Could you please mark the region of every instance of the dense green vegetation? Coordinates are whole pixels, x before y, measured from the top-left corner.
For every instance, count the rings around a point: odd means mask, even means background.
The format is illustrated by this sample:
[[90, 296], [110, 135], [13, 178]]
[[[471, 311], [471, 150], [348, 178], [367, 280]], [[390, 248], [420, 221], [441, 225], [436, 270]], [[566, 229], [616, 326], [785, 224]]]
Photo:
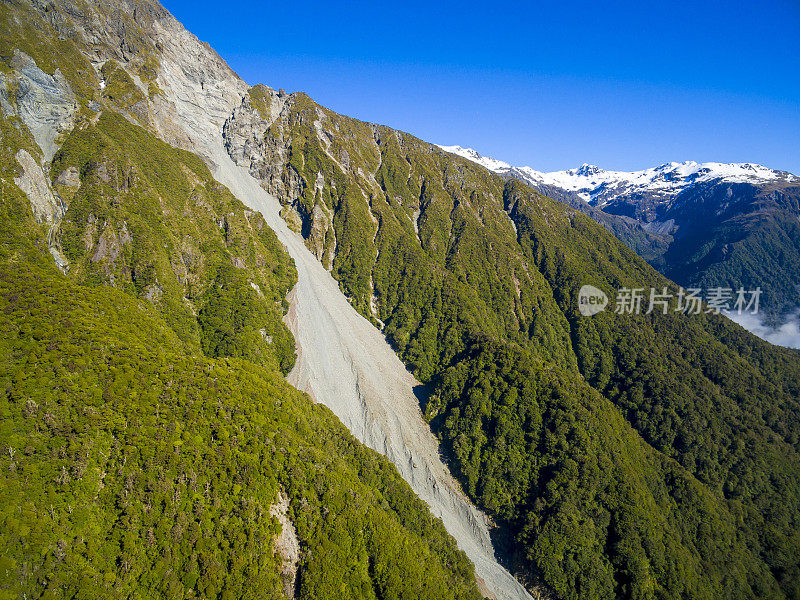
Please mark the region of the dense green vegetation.
[[2, 335], [0, 435], [3, 439], [0, 596], [165, 597], [282, 598], [277, 558], [269, 548], [280, 527], [268, 512], [279, 487], [286, 490], [303, 552], [299, 578], [299, 597], [327, 598], [426, 597], [448, 598], [475, 597], [472, 566], [386, 460], [357, 443], [331, 413], [291, 389], [279, 375], [238, 359], [213, 360], [190, 354], [155, 311], [114, 290], [79, 288], [43, 269], [13, 263], [2, 268]]
[[[31, 142], [17, 127], [2, 118], [0, 214], [0, 451], [0, 597], [285, 598], [274, 541], [281, 525], [268, 513], [280, 489], [287, 493], [301, 551], [296, 591], [299, 598], [478, 598], [472, 565], [387, 460], [360, 445], [328, 410], [290, 388], [277, 369], [290, 367], [265, 349], [260, 333], [252, 340], [253, 329], [280, 319], [282, 297], [295, 276], [288, 257], [262, 222], [213, 182], [198, 158], [167, 147], [119, 117], [105, 114], [96, 124], [72, 133], [53, 165], [54, 175], [75, 166], [82, 177], [62, 224], [63, 247], [72, 262], [67, 276], [58, 271], [48, 251], [47, 230], [35, 221], [28, 200], [13, 183], [15, 145]], [[198, 265], [181, 272], [173, 268], [174, 246], [193, 253]], [[197, 319], [181, 307], [180, 290], [193, 290], [190, 301], [199, 307]], [[162, 296], [147, 292], [158, 285]]]
[[445, 370], [428, 413], [440, 421], [437, 428], [450, 451], [467, 491], [495, 515], [517, 531], [514, 541], [525, 549], [523, 558], [564, 598], [721, 598], [736, 590], [739, 597], [762, 598], [781, 596], [765, 565], [750, 554], [737, 531], [738, 512], [731, 512], [707, 489], [674, 462], [646, 445], [606, 399], [569, 373], [531, 358], [525, 351], [486, 343], [474, 346], [456, 365]]
[[172, 148], [115, 113], [104, 112], [95, 125], [87, 124], [71, 133], [54, 159], [50, 170], [54, 179], [71, 168], [80, 174], [80, 187], [57, 186], [64, 196], [71, 196], [68, 209], [60, 225], [59, 238], [70, 264], [70, 275], [80, 281], [109, 284], [154, 303], [181, 338], [202, 347], [209, 356], [238, 356], [288, 372], [294, 361], [294, 342], [281, 320], [286, 307], [285, 296], [296, 278], [293, 264], [260, 214], [248, 210], [212, 177], [204, 163], [195, 155]]
[[[763, 557], [790, 598], [800, 593], [800, 571], [796, 553], [800, 540], [796, 525], [800, 511], [800, 437], [800, 357], [796, 351], [772, 347], [718, 316], [655, 315], [637, 318], [606, 314], [590, 319], [579, 317], [574, 299], [577, 288], [591, 276], [580, 258], [603, 243], [594, 231], [595, 225], [582, 216], [546, 229], [536, 225], [543, 203], [536, 195], [526, 197], [523, 190], [513, 216], [518, 222], [521, 243], [555, 288], [572, 291], [558, 301], [572, 325], [573, 345], [586, 380], [613, 402], [647, 442], [682, 465], [726, 501], [732, 511], [744, 510], [743, 528], [759, 556]], [[605, 249], [595, 261], [604, 277], [592, 279], [603, 287], [627, 285], [668, 285], [655, 272], [632, 279], [613, 250], [616, 241], [606, 234]], [[558, 269], [551, 267], [558, 256]], [[570, 235], [570, 231], [592, 235]]]
[[[291, 157], [282, 174], [284, 187], [267, 180], [272, 189], [295, 189], [299, 197], [284, 197], [305, 220], [303, 230], [313, 250], [333, 231], [336, 251], [331, 270], [361, 313], [384, 322], [384, 331], [406, 363], [434, 392], [424, 409], [470, 496], [502, 525], [511, 538], [510, 551], [523, 576], [544, 584], [565, 598], [679, 598], [800, 597], [800, 446], [800, 356], [794, 351], [771, 347], [716, 315], [615, 315], [608, 312], [589, 319], [577, 314], [577, 290], [586, 282], [602, 288], [613, 298], [620, 287], [677, 288], [590, 219], [516, 181], [507, 182], [468, 161], [447, 154], [408, 135], [335, 115], [299, 93], [290, 99], [291, 112], [266, 130], [265, 150], [285, 144]], [[320, 174], [330, 184], [318, 191]]]

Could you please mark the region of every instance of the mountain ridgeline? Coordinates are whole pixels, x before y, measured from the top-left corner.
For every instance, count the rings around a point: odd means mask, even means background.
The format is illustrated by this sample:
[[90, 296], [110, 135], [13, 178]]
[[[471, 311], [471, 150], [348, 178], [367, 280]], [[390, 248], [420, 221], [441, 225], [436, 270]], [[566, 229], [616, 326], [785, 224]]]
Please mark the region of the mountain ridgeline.
[[511, 561], [520, 576], [565, 598], [800, 598], [799, 482], [800, 356], [794, 351], [772, 347], [718, 315], [617, 315], [606, 312], [589, 319], [577, 314], [577, 290], [587, 282], [613, 296], [620, 287], [678, 288], [589, 218], [515, 180], [505, 181], [490, 171], [404, 133], [337, 115], [301, 93], [285, 96], [258, 85], [224, 127], [229, 153], [284, 202], [284, 212], [360, 311], [382, 329], [406, 364], [431, 389], [423, 408], [466, 492], [498, 522]]
[[[717, 314], [579, 315], [576, 299], [579, 287], [591, 283], [613, 297], [620, 287], [677, 287], [589, 217], [532, 189], [402, 132], [340, 116], [302, 95], [248, 87], [213, 52], [193, 39], [156, 1], [4, 0], [0, 2], [0, 327], [0, 468], [0, 597], [480, 598], [474, 566], [389, 462], [354, 439], [331, 412], [290, 387], [283, 377], [299, 359], [285, 320], [288, 293], [301, 273], [261, 214], [248, 208], [214, 178], [223, 161], [207, 138], [219, 135], [224, 158], [245, 168], [282, 202], [282, 215], [335, 278], [355, 309], [380, 328], [409, 369], [426, 385], [421, 407], [466, 495], [496, 523], [495, 544], [506, 564], [530, 591], [565, 599], [800, 598], [800, 354], [770, 346]], [[618, 219], [644, 245], [668, 239]], [[188, 82], [209, 102], [193, 106]]]
[[154, 30], [179, 26], [157, 3], [0, 2], [0, 390], [0, 597], [5, 598], [460, 598], [480, 598], [472, 563], [387, 460], [359, 443], [328, 409], [295, 390], [283, 378], [295, 361], [294, 339], [282, 321], [297, 274], [293, 262], [261, 214], [248, 209], [216, 180], [201, 157], [161, 141], [181, 132], [158, 120], [166, 109]]

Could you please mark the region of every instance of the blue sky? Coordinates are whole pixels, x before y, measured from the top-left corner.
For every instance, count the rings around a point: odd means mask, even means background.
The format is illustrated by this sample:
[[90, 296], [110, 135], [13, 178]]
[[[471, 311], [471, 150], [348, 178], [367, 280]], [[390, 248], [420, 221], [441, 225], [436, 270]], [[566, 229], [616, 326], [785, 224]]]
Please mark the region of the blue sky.
[[233, 0], [162, 0], [164, 5], [202, 40], [210, 43], [248, 83], [306, 92], [320, 103], [340, 113], [402, 129], [431, 142], [472, 146], [483, 154], [541, 170], [566, 169], [587, 162], [609, 169], [634, 170], [670, 161], [754, 162], [800, 174], [800, 0], [657, 2], [543, 2], [533, 3], [467, 2], [280, 2], [266, 4]]

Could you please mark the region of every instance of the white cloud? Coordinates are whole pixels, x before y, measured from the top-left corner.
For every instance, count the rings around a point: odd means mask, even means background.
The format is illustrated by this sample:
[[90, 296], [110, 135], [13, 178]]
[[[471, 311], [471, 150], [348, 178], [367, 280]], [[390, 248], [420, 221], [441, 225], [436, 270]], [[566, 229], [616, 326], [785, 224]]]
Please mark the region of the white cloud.
[[793, 348], [800, 348], [800, 310], [784, 317], [782, 324], [775, 326], [766, 324], [762, 315], [758, 314], [726, 312], [726, 316], [757, 336], [773, 344]]

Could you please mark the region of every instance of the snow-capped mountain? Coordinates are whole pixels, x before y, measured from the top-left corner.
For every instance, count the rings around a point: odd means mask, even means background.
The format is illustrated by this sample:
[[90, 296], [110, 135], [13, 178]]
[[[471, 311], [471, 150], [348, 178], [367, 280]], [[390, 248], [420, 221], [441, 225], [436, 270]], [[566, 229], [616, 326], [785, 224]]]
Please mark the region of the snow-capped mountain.
[[650, 200], [665, 201], [675, 197], [687, 188], [696, 184], [718, 180], [731, 183], [752, 183], [758, 185], [768, 182], [783, 183], [800, 182], [800, 178], [787, 172], [771, 169], [760, 165], [748, 163], [721, 163], [713, 162], [699, 163], [692, 161], [667, 163], [648, 169], [630, 172], [605, 170], [594, 165], [584, 164], [575, 169], [550, 172], [541, 172], [527, 166], [515, 167], [505, 162], [481, 155], [473, 149], [459, 146], [440, 146], [443, 150], [459, 155], [498, 173], [513, 176], [535, 186], [553, 186], [572, 193], [594, 206], [603, 207], [620, 196], [647, 195]]
[[479, 164], [490, 170], [497, 172], [504, 172], [513, 168], [510, 164], [493, 158], [480, 155], [478, 152], [471, 148], [464, 148], [458, 145], [450, 146], [445, 146], [439, 145], [438, 147], [447, 152], [461, 156]]
[[501, 175], [523, 181], [545, 195], [565, 203], [597, 221], [666, 275], [684, 286], [761, 287], [764, 292], [762, 309], [773, 316], [797, 310], [800, 303], [800, 176], [752, 163], [673, 162], [635, 172], [613, 171], [586, 164], [574, 169], [544, 173], [529, 167], [516, 167], [460, 146], [439, 146], [444, 150], [461, 156]]

